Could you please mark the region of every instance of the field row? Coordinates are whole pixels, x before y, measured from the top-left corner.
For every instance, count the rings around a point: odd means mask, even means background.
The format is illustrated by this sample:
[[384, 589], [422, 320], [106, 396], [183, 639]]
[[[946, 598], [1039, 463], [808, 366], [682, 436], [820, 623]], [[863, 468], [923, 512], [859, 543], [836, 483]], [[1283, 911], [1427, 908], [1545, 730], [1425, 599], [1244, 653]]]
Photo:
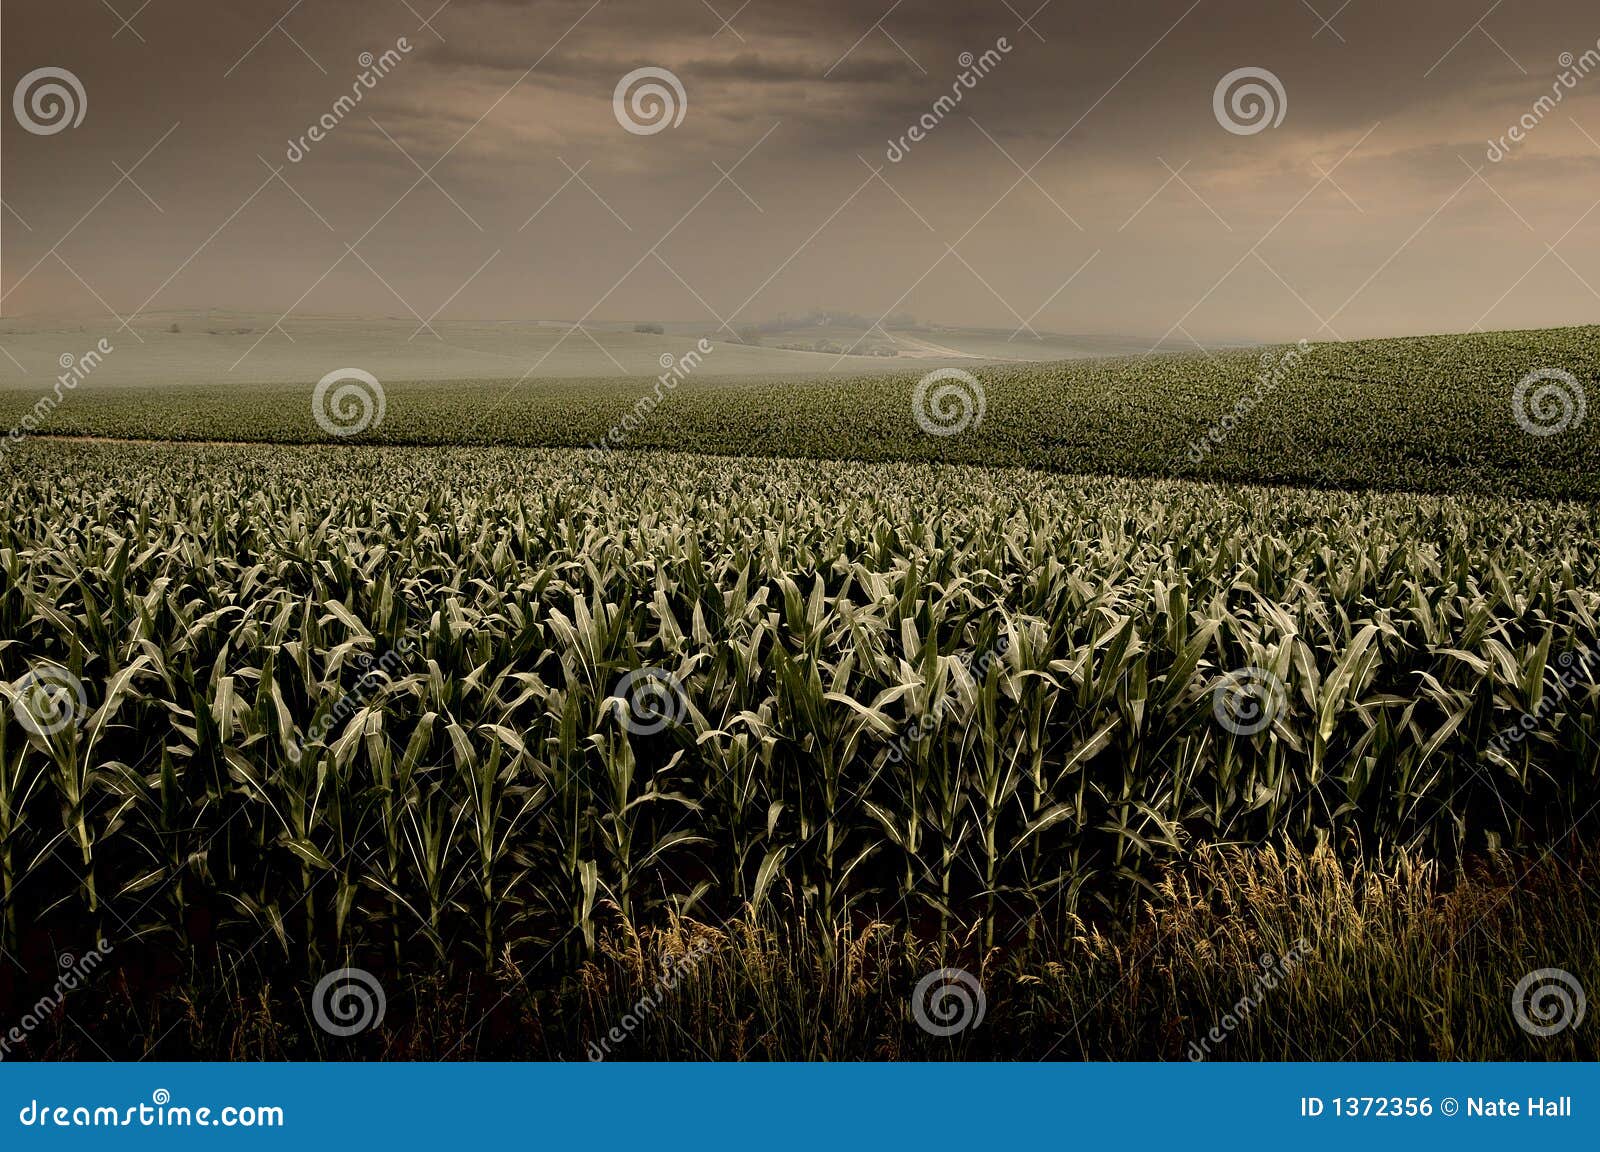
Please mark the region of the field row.
[[[1301, 486], [1600, 499], [1600, 421], [1584, 416], [1600, 371], [1600, 341], [1594, 328], [1546, 332], [1438, 337], [1223, 353], [974, 369], [973, 384], [945, 379], [919, 393], [920, 369], [879, 376], [772, 379], [697, 376], [696, 365], [715, 364], [719, 346], [685, 344], [668, 384], [645, 379], [418, 382], [378, 380], [376, 389], [346, 380], [313, 397], [318, 379], [345, 364], [308, 364], [303, 380], [276, 385], [97, 386], [91, 374], [30, 427], [48, 433], [158, 439], [327, 442], [351, 432], [355, 442], [609, 447], [876, 461], [935, 461], [1113, 475], [1166, 476]], [[22, 386], [0, 393], [0, 427], [29, 418], [40, 397]]]
[[274, 937], [286, 957], [363, 948], [413, 956], [419, 939], [443, 955], [557, 948], [581, 956], [607, 916], [648, 923], [670, 910], [712, 918], [775, 906], [827, 927], [864, 913], [938, 938], [971, 928], [987, 942], [1126, 900], [1164, 865], [1207, 843], [1354, 844], [1451, 861], [1472, 850], [1559, 844], [1600, 802], [1600, 550], [1594, 511], [1586, 506], [1071, 478], [1017, 470], [500, 450], [158, 447], [26, 444], [0, 487], [0, 668], [9, 698], [0, 735], [0, 892], [9, 940], [59, 921], [239, 948]]

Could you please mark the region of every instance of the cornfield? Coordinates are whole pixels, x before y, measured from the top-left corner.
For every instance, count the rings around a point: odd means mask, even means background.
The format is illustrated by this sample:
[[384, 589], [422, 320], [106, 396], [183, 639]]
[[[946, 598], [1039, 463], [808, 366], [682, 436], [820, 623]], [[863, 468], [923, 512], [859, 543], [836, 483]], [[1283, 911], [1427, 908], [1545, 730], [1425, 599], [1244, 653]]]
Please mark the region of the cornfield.
[[[1202, 846], [1267, 844], [1450, 863], [1494, 849], [1543, 850], [1586, 826], [1600, 797], [1600, 556], [1593, 508], [1575, 505], [1095, 479], [925, 464], [853, 464], [543, 450], [193, 447], [55, 443], [23, 446], [0, 489], [0, 667], [8, 697], [0, 739], [0, 888], [6, 949], [92, 926], [105, 936], [238, 963], [262, 953], [305, 973], [353, 955], [394, 970], [551, 964], [574, 973], [618, 926], [772, 918], [803, 926], [818, 948], [868, 922], [948, 947], [1004, 948], [1131, 909]], [[65, 673], [84, 687], [69, 724], [40, 724], [28, 678]]]
[[[987, 401], [984, 419], [954, 436], [927, 436], [912, 418], [919, 371], [817, 379], [690, 377], [626, 439], [630, 449], [884, 461], [933, 462], [1283, 485], [1600, 500], [1600, 421], [1577, 420], [1559, 436], [1531, 437], [1514, 418], [1518, 384], [1532, 369], [1558, 365], [1582, 381], [1600, 379], [1600, 341], [1594, 328], [1314, 344], [1301, 353], [1279, 348], [1045, 364], [1004, 364], [974, 370]], [[583, 380], [384, 381], [386, 417], [361, 433], [361, 439], [389, 444], [578, 447], [600, 442], [652, 391], [652, 381], [614, 377]], [[331, 438], [313, 417], [305, 384], [172, 386], [163, 378], [145, 386], [84, 386], [48, 422], [52, 435], [318, 444]], [[15, 424], [38, 398], [26, 388], [0, 390], [0, 425]], [[1255, 407], [1217, 429], [1246, 400]]]

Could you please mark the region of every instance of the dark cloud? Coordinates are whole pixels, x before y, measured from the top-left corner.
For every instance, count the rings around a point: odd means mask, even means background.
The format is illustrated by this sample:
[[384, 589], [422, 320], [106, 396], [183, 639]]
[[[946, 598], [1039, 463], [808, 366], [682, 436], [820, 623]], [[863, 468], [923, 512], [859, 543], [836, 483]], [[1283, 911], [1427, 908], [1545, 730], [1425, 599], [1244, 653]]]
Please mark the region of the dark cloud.
[[[1141, 0], [1108, 6], [1022, 0], [828, 0], [803, 4], [736, 0], [456, 0], [419, 25], [438, 0], [309, 0], [262, 6], [162, 0], [125, 27], [99, 2], [69, 0], [6, 13], [5, 92], [37, 66], [67, 67], [84, 81], [90, 108], [83, 126], [49, 136], [3, 133], [6, 312], [83, 310], [114, 309], [187, 305], [387, 312], [400, 298], [459, 317], [657, 317], [750, 319], [817, 306], [1003, 326], [1023, 316], [1056, 330], [1287, 338], [1585, 321], [1600, 304], [1581, 282], [1600, 284], [1600, 212], [1584, 217], [1600, 152], [1600, 72], [1584, 77], [1503, 162], [1489, 164], [1485, 151], [1555, 85], [1562, 52], [1580, 56], [1600, 38], [1600, 13], [1581, 0], [1525, 0], [1490, 13], [1452, 0], [1354, 0], [1333, 18], [1340, 0]], [[623, 74], [648, 64], [673, 70], [689, 99], [683, 124], [652, 136], [626, 133], [612, 114], [612, 91]], [[1219, 78], [1247, 65], [1272, 71], [1289, 102], [1282, 125], [1245, 137], [1222, 130], [1211, 104]], [[361, 72], [360, 59], [405, 37], [412, 51], [351, 110], [332, 112]], [[963, 53], [980, 54], [1004, 37], [1010, 51], [951, 108], [937, 104], [958, 83]], [[289, 164], [290, 144], [331, 114], [337, 125]], [[885, 153], [927, 115], [936, 125], [889, 164]], [[1527, 268], [1559, 239], [1558, 276]], [[126, 182], [119, 175], [174, 124], [179, 125]], [[371, 266], [331, 263], [356, 240]], [[461, 283], [495, 251], [494, 265], [465, 288]]]

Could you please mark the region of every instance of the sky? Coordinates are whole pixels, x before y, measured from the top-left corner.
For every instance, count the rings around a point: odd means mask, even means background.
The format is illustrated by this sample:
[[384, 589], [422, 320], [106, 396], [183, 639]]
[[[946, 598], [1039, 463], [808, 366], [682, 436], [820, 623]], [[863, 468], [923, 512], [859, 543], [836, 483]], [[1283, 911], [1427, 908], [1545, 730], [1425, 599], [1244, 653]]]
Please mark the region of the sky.
[[[814, 308], [1015, 330], [1148, 336], [1170, 342], [1323, 339], [1590, 323], [1600, 312], [1600, 13], [1589, 0], [1133, 0], [1113, 4], [1030, 0], [251, 0], [3, 0], [0, 49], [7, 105], [0, 135], [4, 315], [142, 315], [178, 308], [488, 320], [678, 320], [737, 326]], [[67, 70], [84, 93], [63, 123], [33, 109], [18, 88], [38, 68]], [[664, 122], [615, 95], [637, 69], [670, 74]], [[1227, 98], [1253, 82], [1269, 106], [1261, 119]]]

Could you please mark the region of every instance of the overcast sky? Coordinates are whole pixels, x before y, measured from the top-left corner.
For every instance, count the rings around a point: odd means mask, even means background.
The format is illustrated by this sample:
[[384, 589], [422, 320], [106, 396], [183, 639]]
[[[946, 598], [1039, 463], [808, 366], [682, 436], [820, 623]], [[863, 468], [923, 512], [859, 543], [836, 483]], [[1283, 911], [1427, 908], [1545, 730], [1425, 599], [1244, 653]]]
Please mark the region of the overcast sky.
[[[187, 307], [482, 319], [753, 321], [818, 307], [984, 326], [1161, 337], [1300, 339], [1587, 323], [1600, 314], [1600, 75], [1580, 59], [1600, 41], [1600, 8], [1578, 0], [1294, 0], [964, 0], [550, 0], [151, 0], [124, 26], [142, 0], [12, 0], [4, 5], [4, 312], [104, 315]], [[84, 119], [49, 135], [23, 131], [9, 98], [25, 74], [43, 66], [70, 70], [85, 90]], [[627, 131], [612, 107], [618, 81], [643, 66], [670, 70], [684, 89], [682, 118], [649, 135]], [[1219, 81], [1241, 67], [1270, 71], [1283, 89], [1282, 117], [1252, 133], [1227, 131], [1213, 104]], [[351, 111], [331, 111], [363, 73], [362, 56], [398, 46], [411, 46]], [[964, 67], [1003, 39], [1008, 48], [951, 110], [933, 111]], [[1526, 114], [1535, 126], [1495, 164], [1485, 152]], [[885, 152], [926, 114], [934, 126], [895, 163]], [[1563, 52], [1576, 58], [1559, 106], [1535, 111], [1559, 80]], [[289, 146], [326, 114], [337, 126], [299, 150]]]

